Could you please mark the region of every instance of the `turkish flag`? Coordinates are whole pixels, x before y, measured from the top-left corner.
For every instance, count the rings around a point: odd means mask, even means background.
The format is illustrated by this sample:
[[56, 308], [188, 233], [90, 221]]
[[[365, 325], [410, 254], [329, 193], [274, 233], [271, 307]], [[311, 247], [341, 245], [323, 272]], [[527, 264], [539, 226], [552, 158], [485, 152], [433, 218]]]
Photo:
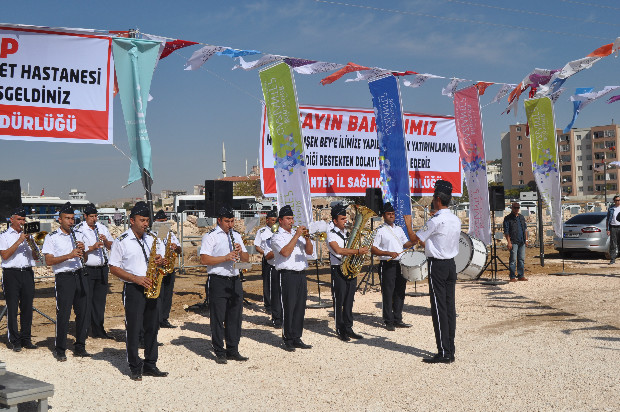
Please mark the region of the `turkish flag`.
[[182, 48], [192, 45], [199, 44], [196, 42], [181, 40], [177, 39], [177, 40], [170, 41], [166, 41], [166, 43], [163, 51], [160, 57], [160, 60], [166, 57], [175, 51]]

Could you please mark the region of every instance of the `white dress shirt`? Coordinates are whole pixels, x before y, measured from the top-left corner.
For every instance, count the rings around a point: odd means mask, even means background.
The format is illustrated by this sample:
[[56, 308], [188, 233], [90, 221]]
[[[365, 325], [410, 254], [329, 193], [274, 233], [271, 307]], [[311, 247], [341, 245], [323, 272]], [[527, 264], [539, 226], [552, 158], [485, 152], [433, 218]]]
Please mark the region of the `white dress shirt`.
[[[327, 238], [326, 240], [330, 258], [330, 265], [340, 265], [342, 262], [342, 255], [338, 254], [334, 251], [330, 245], [331, 242], [336, 242], [340, 248], [346, 248], [345, 239], [348, 239], [349, 234], [347, 230], [345, 229], [341, 231], [338, 227], [334, 227], [329, 231], [327, 233]], [[339, 236], [340, 233], [343, 237]]]
[[[84, 239], [86, 248], [88, 248], [100, 240], [96, 236], [94, 229], [89, 226], [86, 222], [82, 222], [75, 226], [74, 230], [81, 233]], [[86, 266], [96, 267], [97, 266], [101, 266], [105, 264], [104, 253], [109, 253], [104, 250], [105, 246], [86, 254]], [[95, 223], [99, 234], [105, 236], [108, 241], [113, 241], [113, 238], [106, 226], [96, 221]]]
[[[262, 245], [265, 240], [272, 237], [274, 235], [273, 234], [270, 227], [265, 226], [258, 230], [255, 237], [254, 242], [254, 246], [259, 247], [264, 250], [263, 246]], [[263, 255], [265, 255], [269, 252], [264, 252]]]
[[[225, 232], [218, 224], [214, 229], [203, 235], [200, 251], [200, 255], [206, 255], [214, 257], [224, 256], [233, 251], [233, 247], [231, 243], [230, 234]], [[238, 271], [234, 269], [234, 261], [227, 261], [214, 265], [207, 265], [207, 273], [223, 276], [238, 276]], [[241, 236], [238, 232], [233, 231], [234, 240], [236, 244], [240, 244], [242, 252], [247, 252]]]
[[[78, 247], [74, 242], [70, 234], [64, 233], [60, 227], [46, 235], [42, 249], [42, 254], [50, 254], [55, 257], [65, 256]], [[79, 257], [74, 257], [58, 264], [52, 266], [53, 271], [55, 274], [75, 271], [83, 267]], [[86, 242], [81, 232], [74, 231], [77, 242], [81, 241], [86, 244]]]
[[137, 239], [131, 227], [120, 236], [114, 240], [109, 257], [109, 265], [118, 267], [136, 276], [146, 276], [151, 249], [154, 241], [157, 241], [156, 250], [156, 254], [163, 256], [165, 253], [165, 248], [162, 242], [147, 233], [143, 234], [142, 239]]
[[460, 219], [456, 216], [448, 209], [440, 209], [427, 221], [423, 229], [415, 233], [421, 241], [425, 242], [425, 255], [428, 257], [433, 257], [437, 259], [448, 259], [453, 258], [458, 254], [461, 225]]
[[[7, 260], [2, 260], [1, 267], [4, 268], [13, 268], [15, 269], [35, 266], [35, 261], [32, 257], [31, 250], [25, 239], [17, 248], [13, 254]], [[21, 234], [11, 227], [8, 228], [8, 229], [0, 233], [0, 250], [8, 250], [18, 239]]]
[[307, 259], [305, 251], [306, 240], [303, 236], [299, 238], [290, 256], [286, 257], [280, 254], [281, 249], [287, 245], [292, 239], [295, 233], [295, 231], [288, 232], [281, 227], [280, 226], [278, 232], [271, 237], [271, 248], [274, 253], [274, 265], [277, 271], [284, 270], [301, 271], [307, 268]]
[[[403, 245], [408, 242], [408, 240], [403, 230], [400, 226], [396, 225], [391, 226], [387, 224], [384, 224], [378, 228], [374, 239], [373, 246], [385, 252], [395, 252], [399, 254], [399, 256], [393, 259], [395, 261], [399, 261], [401, 257], [400, 253], [404, 250]], [[379, 260], [390, 260], [391, 256], [379, 256]]]

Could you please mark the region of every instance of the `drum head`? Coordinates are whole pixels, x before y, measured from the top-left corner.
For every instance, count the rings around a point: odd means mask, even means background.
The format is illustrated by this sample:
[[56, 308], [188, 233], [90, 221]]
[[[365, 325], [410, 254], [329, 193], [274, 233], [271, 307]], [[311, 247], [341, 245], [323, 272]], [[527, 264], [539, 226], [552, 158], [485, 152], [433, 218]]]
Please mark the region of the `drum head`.
[[426, 257], [423, 253], [415, 251], [408, 251], [403, 254], [400, 260], [401, 264], [410, 267], [416, 267], [420, 266], [426, 262]]
[[473, 244], [471, 239], [469, 235], [465, 232], [461, 232], [459, 240], [459, 251], [457, 255], [454, 259], [455, 260], [456, 272], [459, 273], [463, 271], [467, 267], [470, 262], [473, 249]]

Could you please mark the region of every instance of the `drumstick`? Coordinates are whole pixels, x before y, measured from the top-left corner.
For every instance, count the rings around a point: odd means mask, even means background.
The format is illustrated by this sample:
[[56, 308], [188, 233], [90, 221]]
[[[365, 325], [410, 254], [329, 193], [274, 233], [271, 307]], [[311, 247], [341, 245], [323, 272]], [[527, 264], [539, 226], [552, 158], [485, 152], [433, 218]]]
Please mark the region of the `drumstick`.
[[[404, 253], [410, 250], [414, 250], [414, 246], [410, 246], [412, 247], [405, 249], [401, 252], [399, 253], [397, 257], [401, 256]], [[388, 262], [394, 260], [392, 259], [397, 259], [395, 258], [391, 258], [387, 260]]]

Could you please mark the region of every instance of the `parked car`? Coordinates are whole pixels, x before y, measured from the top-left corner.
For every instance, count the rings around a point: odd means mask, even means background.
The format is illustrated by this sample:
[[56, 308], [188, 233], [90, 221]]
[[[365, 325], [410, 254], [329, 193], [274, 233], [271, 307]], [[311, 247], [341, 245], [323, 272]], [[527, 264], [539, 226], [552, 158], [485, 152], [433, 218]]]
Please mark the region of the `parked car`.
[[592, 212], [575, 215], [564, 223], [563, 234], [563, 239], [554, 236], [554, 246], [563, 256], [568, 257], [574, 252], [595, 252], [605, 254], [606, 259], [609, 259], [609, 237], [606, 230], [606, 212]]

